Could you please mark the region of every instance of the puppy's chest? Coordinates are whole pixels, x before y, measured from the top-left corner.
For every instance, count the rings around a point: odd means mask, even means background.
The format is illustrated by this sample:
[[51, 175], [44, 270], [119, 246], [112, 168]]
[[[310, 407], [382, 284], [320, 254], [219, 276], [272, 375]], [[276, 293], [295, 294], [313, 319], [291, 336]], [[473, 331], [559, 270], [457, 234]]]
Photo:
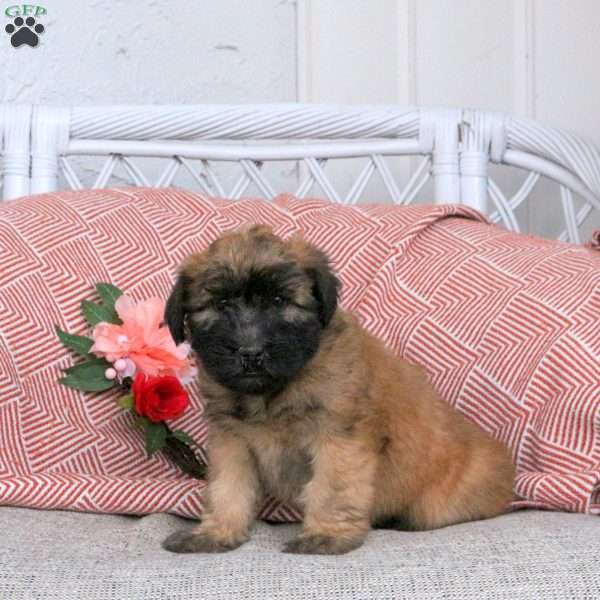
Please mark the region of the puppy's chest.
[[268, 428], [254, 427], [247, 437], [247, 441], [256, 462], [260, 480], [265, 492], [283, 501], [292, 501], [297, 502], [303, 488], [312, 476], [312, 463], [309, 443], [311, 438], [305, 432], [302, 434], [293, 428], [287, 431], [283, 430], [273, 430]]

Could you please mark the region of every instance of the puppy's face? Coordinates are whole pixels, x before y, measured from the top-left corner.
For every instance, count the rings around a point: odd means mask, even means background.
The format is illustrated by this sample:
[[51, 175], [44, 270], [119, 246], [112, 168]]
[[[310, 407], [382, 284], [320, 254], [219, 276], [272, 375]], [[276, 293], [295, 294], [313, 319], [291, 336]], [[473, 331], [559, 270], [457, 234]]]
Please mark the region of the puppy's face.
[[328, 324], [337, 306], [338, 281], [330, 270], [326, 255], [297, 237], [285, 242], [264, 226], [256, 226], [246, 231], [227, 234], [213, 243], [206, 252], [189, 257], [180, 270], [180, 275], [167, 304], [165, 319], [178, 343], [188, 336], [208, 375], [232, 391], [244, 394], [258, 394], [274, 392], [284, 387], [317, 351], [322, 331]]

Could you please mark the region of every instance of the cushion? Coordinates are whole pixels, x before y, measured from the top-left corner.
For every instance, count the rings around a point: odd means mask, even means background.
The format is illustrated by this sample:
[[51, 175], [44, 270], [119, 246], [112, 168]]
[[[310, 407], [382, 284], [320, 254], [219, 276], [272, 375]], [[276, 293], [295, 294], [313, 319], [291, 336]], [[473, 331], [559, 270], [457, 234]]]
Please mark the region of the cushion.
[[467, 523], [427, 532], [372, 531], [362, 547], [344, 556], [304, 556], [281, 554], [282, 545], [298, 533], [298, 525], [255, 524], [250, 541], [235, 551], [222, 554], [176, 555], [160, 549], [160, 541], [177, 529], [192, 525], [177, 517], [165, 514], [136, 517], [67, 513], [0, 507], [0, 597], [12, 600], [104, 600], [108, 598], [134, 600], [176, 599], [181, 600], [218, 600], [240, 598], [247, 600], [312, 600], [329, 598], [339, 600], [384, 600], [393, 598], [461, 600], [570, 599], [599, 598], [600, 576], [596, 558], [600, 552], [600, 520], [593, 516], [542, 511], [520, 511], [491, 520]]
[[[74, 334], [87, 331], [79, 309], [80, 300], [91, 297], [94, 283], [108, 280], [137, 298], [168, 295], [178, 263], [191, 252], [201, 250], [224, 231], [252, 222], [269, 223], [284, 237], [298, 230], [329, 253], [343, 283], [342, 306], [357, 313], [365, 325], [406, 359], [424, 365], [441, 394], [468, 417], [512, 447], [518, 468], [516, 506], [550, 507], [583, 512], [600, 512], [600, 384], [600, 254], [594, 250], [512, 233], [487, 224], [477, 212], [461, 206], [344, 206], [280, 195], [274, 202], [247, 200], [232, 202], [178, 190], [127, 189], [53, 193], [0, 205], [0, 504], [136, 514], [165, 511], [197, 517], [202, 507], [202, 484], [183, 475], [159, 454], [147, 459], [140, 433], [132, 427], [131, 418], [115, 404], [112, 392], [84, 394], [56, 384], [61, 369], [73, 360], [54, 335], [54, 323]], [[203, 442], [207, 434], [198, 387], [193, 388], [192, 408], [174, 424]], [[297, 511], [270, 500], [261, 514], [271, 520], [298, 519]]]

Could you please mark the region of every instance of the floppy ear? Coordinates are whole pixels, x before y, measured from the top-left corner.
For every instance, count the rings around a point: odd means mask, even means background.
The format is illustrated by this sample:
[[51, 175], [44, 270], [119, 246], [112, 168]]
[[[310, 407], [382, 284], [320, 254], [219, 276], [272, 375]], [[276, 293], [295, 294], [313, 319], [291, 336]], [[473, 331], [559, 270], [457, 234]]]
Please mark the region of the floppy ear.
[[298, 262], [313, 281], [313, 294], [319, 305], [319, 317], [323, 327], [328, 325], [336, 310], [338, 301], [338, 293], [340, 286], [340, 282], [332, 270], [327, 255], [315, 246], [307, 241], [299, 234], [295, 234], [288, 241], [291, 250]]
[[316, 265], [305, 269], [309, 275], [313, 280], [313, 294], [319, 304], [319, 318], [324, 328], [328, 325], [336, 310], [338, 301], [338, 291], [340, 287], [340, 282], [331, 269], [327, 257], [319, 251], [315, 251], [320, 255]]
[[182, 343], [185, 339], [185, 292], [186, 282], [184, 277], [180, 274], [172, 290], [166, 305], [164, 319], [176, 344]]

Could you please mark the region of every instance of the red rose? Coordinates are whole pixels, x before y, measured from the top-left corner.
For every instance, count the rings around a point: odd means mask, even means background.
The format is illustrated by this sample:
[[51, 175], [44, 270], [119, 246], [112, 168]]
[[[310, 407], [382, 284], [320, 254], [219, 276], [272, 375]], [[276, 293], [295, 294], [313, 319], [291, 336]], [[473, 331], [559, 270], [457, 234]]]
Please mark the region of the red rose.
[[177, 378], [173, 376], [150, 377], [138, 372], [135, 378], [132, 388], [136, 412], [154, 422], [160, 422], [181, 416], [189, 404], [189, 396]]

